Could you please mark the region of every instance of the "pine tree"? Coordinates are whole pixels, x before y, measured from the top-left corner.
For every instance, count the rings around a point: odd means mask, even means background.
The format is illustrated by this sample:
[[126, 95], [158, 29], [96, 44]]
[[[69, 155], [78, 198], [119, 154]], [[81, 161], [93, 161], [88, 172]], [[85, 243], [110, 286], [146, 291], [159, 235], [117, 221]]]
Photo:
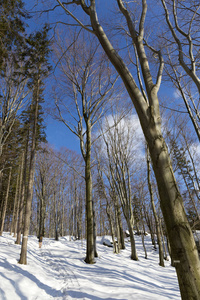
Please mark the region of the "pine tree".
[[7, 59], [16, 52], [18, 52], [24, 42], [25, 24], [24, 22], [29, 16], [28, 12], [24, 8], [24, 3], [20, 0], [0, 0], [0, 69], [2, 70], [5, 68]]
[[49, 48], [50, 44], [48, 38], [48, 33], [49, 29], [46, 25], [41, 32], [36, 32], [35, 34], [31, 34], [27, 39], [27, 47], [26, 51], [24, 55], [30, 57], [26, 64], [26, 69], [27, 75], [30, 79], [29, 84], [29, 88], [32, 89], [32, 100], [30, 112], [29, 116], [31, 116], [29, 120], [30, 124], [28, 130], [30, 134], [31, 141], [30, 150], [29, 171], [28, 177], [27, 192], [25, 214], [23, 235], [21, 251], [19, 263], [22, 264], [27, 264], [27, 246], [30, 223], [31, 211], [32, 200], [33, 192], [34, 172], [35, 168], [35, 158], [38, 142], [39, 133], [41, 128], [38, 123], [39, 119], [39, 104], [43, 98], [42, 96], [44, 83], [44, 78], [47, 77], [50, 67], [48, 61], [49, 52], [50, 52]]
[[[21, 49], [24, 48], [25, 36], [25, 20], [29, 17], [27, 12], [25, 11], [23, 2], [20, 0], [0, 0], [0, 81], [1, 79], [0, 86], [0, 157], [2, 154], [3, 148], [11, 132], [15, 122], [19, 108], [23, 100], [23, 90], [25, 86], [23, 81], [24, 79], [21, 73]], [[4, 165], [0, 163], [0, 192], [2, 189]]]

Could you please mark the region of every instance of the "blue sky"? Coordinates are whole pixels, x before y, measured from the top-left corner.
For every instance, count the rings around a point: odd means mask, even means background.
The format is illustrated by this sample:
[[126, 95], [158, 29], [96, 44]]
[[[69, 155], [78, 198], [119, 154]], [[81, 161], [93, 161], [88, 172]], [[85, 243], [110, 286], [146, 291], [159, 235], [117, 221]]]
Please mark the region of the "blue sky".
[[[77, 137], [72, 133], [70, 131], [65, 125], [57, 121], [52, 119], [52, 117], [48, 116], [47, 117], [45, 121], [46, 125], [46, 129], [47, 139], [49, 143], [57, 149], [58, 149], [64, 146], [79, 153], [80, 153], [79, 141]], [[42, 23], [44, 24], [45, 21], [54, 22], [56, 22], [57, 18], [55, 14], [50, 12], [47, 16], [47, 14], [42, 14], [39, 19], [34, 19], [30, 20], [30, 30], [36, 30], [40, 28]], [[161, 95], [165, 95], [166, 94], [170, 96], [171, 104], [169, 103], [168, 102], [169, 106], [173, 107], [173, 103], [175, 98], [175, 90], [172, 88], [166, 87], [164, 83], [162, 83], [161, 86]], [[48, 93], [50, 96], [51, 84], [52, 86], [51, 78], [47, 78], [47, 92], [45, 96], [46, 102], [50, 101], [48, 99]], [[27, 8], [27, 9], [31, 9], [32, 5], [33, 5], [34, 1], [32, 2], [29, 0], [24, 0], [25, 4]], [[56, 1], [53, 2], [56, 3]]]
[[[51, 92], [52, 78], [50, 77], [48, 78], [47, 78], [45, 86], [46, 86], [45, 95], [44, 94], [45, 102], [44, 111], [46, 116], [44, 122], [45, 122], [47, 139], [48, 143], [53, 146], [56, 150], [58, 150], [62, 147], [66, 147], [70, 149], [79, 153], [80, 153], [79, 141], [77, 137], [68, 130], [64, 124], [58, 121], [54, 120], [51, 116], [46, 114], [46, 106], [49, 107], [49, 97], [51, 97]], [[33, 17], [29, 20], [28, 21], [29, 25], [28, 32], [32, 32], [41, 29], [43, 24], [46, 22], [52, 22], [52, 17], [53, 13], [49, 13], [51, 14], [43, 14], [38, 18]], [[33, 2], [29, 0], [25, 0], [23, 1], [25, 4], [25, 8], [33, 13], [35, 11], [34, 4], [34, 0]]]
[[59, 150], [61, 147], [65, 147], [69, 148], [69, 149], [77, 152], [80, 153], [79, 141], [77, 137], [72, 133], [70, 131], [64, 124], [58, 121], [54, 120], [50, 117], [47, 117], [46, 121], [45, 119], [46, 126], [47, 124], [46, 131], [48, 143], [52, 145], [55, 149]]

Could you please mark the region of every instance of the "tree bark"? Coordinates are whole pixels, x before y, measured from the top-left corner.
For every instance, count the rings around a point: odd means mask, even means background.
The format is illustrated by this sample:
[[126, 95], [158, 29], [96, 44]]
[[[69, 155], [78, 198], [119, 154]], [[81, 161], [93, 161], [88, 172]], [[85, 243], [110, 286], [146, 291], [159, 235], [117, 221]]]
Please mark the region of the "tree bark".
[[197, 250], [193, 235], [184, 210], [183, 201], [179, 191], [177, 185], [173, 172], [166, 145], [163, 137], [156, 134], [154, 137], [155, 141], [155, 145], [149, 142], [151, 144], [150, 151], [159, 192], [161, 201], [161, 207], [166, 225], [170, 243], [172, 256], [175, 266], [178, 278], [182, 299], [200, 299], [200, 270], [199, 259]]
[[33, 125], [32, 140], [30, 157], [29, 172], [29, 176], [27, 192], [26, 208], [25, 209], [24, 228], [22, 242], [20, 257], [19, 262], [21, 264], [27, 264], [27, 251], [28, 237], [30, 224], [31, 214], [32, 199], [33, 193], [34, 175], [35, 169], [36, 144], [37, 125], [38, 111], [39, 91], [39, 84], [40, 80], [38, 79], [33, 96], [34, 106], [35, 108]]
[[[159, 103], [157, 95], [161, 78], [158, 76], [157, 84], [153, 84], [150, 71], [148, 65], [148, 60], [146, 56], [143, 44], [143, 28], [141, 23], [142, 28], [138, 37], [136, 37], [136, 32], [134, 31], [130, 16], [127, 11], [123, 11], [127, 20], [127, 23], [133, 36], [141, 66], [149, 102], [148, 104], [142, 93], [137, 86], [131, 74], [121, 58], [116, 52], [99, 23], [97, 17], [94, 0], [92, 5], [90, 7], [90, 18], [93, 29], [108, 57], [121, 77], [138, 114], [140, 121], [149, 149], [160, 196], [161, 206], [168, 233], [171, 248], [172, 256], [174, 260], [180, 288], [181, 295], [183, 300], [196, 299], [200, 299], [200, 264], [197, 249], [191, 229], [187, 219], [183, 204], [183, 200], [180, 194], [174, 175], [167, 147], [161, 131], [161, 124], [159, 108]], [[145, 6], [143, 17], [146, 9]], [[161, 66], [159, 72], [161, 74]]]
[[85, 262], [91, 264], [95, 263], [94, 258], [94, 228], [92, 200], [92, 185], [91, 164], [91, 126], [90, 121], [86, 119], [87, 132], [86, 133], [86, 143], [85, 164], [85, 173], [86, 193], [86, 220], [87, 240], [87, 245]]
[[136, 84], [130, 72], [108, 39], [103, 29], [99, 23], [97, 17], [95, 5], [95, 1], [92, 1], [88, 11], [90, 16], [91, 23], [94, 32], [108, 57], [121, 77], [137, 112], [144, 135], [148, 144], [154, 171], [158, 187], [160, 197], [161, 207], [165, 222], [169, 238], [173, 260], [174, 260], [180, 288], [181, 295], [183, 300], [194, 299], [198, 300], [200, 297], [200, 263], [196, 245], [194, 239], [190, 226], [187, 219], [183, 204], [183, 200], [180, 194], [174, 175], [167, 147], [161, 131], [161, 121], [159, 109], [159, 103], [157, 95], [161, 81], [162, 67], [162, 59], [159, 51], [158, 54], [161, 62], [159, 70], [156, 84], [153, 83], [143, 43], [143, 34], [144, 30], [143, 26], [146, 10], [146, 0], [144, 4], [139, 35], [138, 36], [135, 30], [128, 11], [122, 6], [122, 1], [118, 1], [119, 6], [126, 19], [133, 40], [135, 44], [141, 67], [148, 98], [148, 102]]

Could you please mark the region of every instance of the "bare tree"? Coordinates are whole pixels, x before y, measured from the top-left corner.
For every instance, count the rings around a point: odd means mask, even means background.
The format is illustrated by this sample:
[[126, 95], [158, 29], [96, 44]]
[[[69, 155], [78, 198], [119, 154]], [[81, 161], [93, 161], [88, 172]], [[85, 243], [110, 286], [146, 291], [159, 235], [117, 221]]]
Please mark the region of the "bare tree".
[[[172, 256], [174, 260], [177, 273], [182, 299], [199, 299], [200, 295], [200, 264], [197, 250], [192, 232], [186, 216], [182, 198], [175, 179], [167, 147], [161, 131], [161, 119], [159, 107], [158, 93], [161, 82], [164, 64], [160, 49], [156, 50], [151, 47], [151, 51], [157, 56], [159, 63], [157, 73], [154, 79], [150, 69], [149, 62], [146, 52], [145, 31], [145, 21], [147, 13], [147, 4], [146, 0], [140, 2], [140, 10], [135, 14], [136, 1], [129, 1], [115, 0], [118, 6], [118, 10], [125, 23], [124, 31], [127, 32], [127, 36], [135, 51], [135, 63], [137, 79], [133, 77], [131, 70], [112, 43], [112, 36], [109, 38], [99, 21], [95, 0], [86, 1], [82, 0], [64, 2], [57, 0], [57, 3], [61, 6], [68, 16], [72, 17], [76, 24], [92, 33], [96, 36], [105, 52], [120, 76], [137, 112], [149, 149], [160, 196], [161, 206], [166, 226], [171, 247]], [[87, 24], [79, 19], [78, 15], [74, 15], [72, 10], [70, 11], [71, 6], [78, 5], [87, 18]]]
[[[84, 160], [85, 166], [86, 202], [87, 241], [86, 257], [85, 260], [88, 263], [94, 263], [94, 230], [93, 226], [94, 222], [93, 217], [92, 190], [91, 158], [92, 140], [92, 129], [104, 113], [106, 104], [112, 95], [114, 84], [116, 80], [111, 73], [106, 60], [102, 57], [94, 40], [84, 36], [80, 39], [74, 34], [72, 45], [62, 45], [60, 40], [57, 46], [56, 51], [60, 61], [60, 67], [62, 74], [62, 78], [59, 80], [61, 84], [59, 84], [60, 92], [55, 94], [56, 99], [55, 103], [59, 114], [58, 119], [65, 124], [67, 128], [73, 132], [79, 139], [82, 156]], [[62, 98], [58, 95], [62, 93]], [[65, 50], [67, 47], [68, 51]]]
[[[134, 135], [133, 124], [129, 121], [132, 119], [122, 119], [120, 123], [117, 119], [116, 115], [113, 119], [115, 125], [105, 131], [108, 132], [103, 136], [106, 147], [108, 163], [108, 172], [111, 178], [107, 177], [112, 188], [114, 193], [120, 200], [120, 201], [124, 216], [126, 220], [130, 236], [131, 246], [131, 259], [138, 260], [135, 244], [134, 235], [134, 227], [136, 224], [133, 211], [132, 202], [133, 196], [133, 192], [131, 182], [133, 177], [137, 170], [136, 156], [134, 158], [134, 152], [137, 147], [136, 135]], [[105, 124], [108, 126], [110, 124]]]
[[[97, 161], [97, 169], [98, 173], [97, 180], [97, 195], [101, 200], [105, 199], [105, 209], [107, 216], [110, 228], [113, 244], [113, 252], [115, 253], [119, 253], [122, 247], [120, 227], [121, 224], [120, 224], [118, 215], [119, 211], [118, 201], [114, 183], [110, 175], [110, 171], [106, 172], [102, 162], [102, 160], [106, 158], [101, 156], [99, 147], [96, 145], [95, 153], [95, 157]], [[109, 183], [109, 187], [107, 190], [105, 185], [103, 173], [106, 173], [106, 177]], [[116, 242], [116, 238], [117, 236], [117, 240]], [[102, 201], [101, 204], [102, 206]]]
[[197, 136], [200, 142], [200, 116], [199, 112], [200, 104], [200, 72], [199, 74], [200, 66], [200, 57], [199, 53], [200, 41], [198, 32], [200, 17], [200, 6], [198, 2], [190, 0], [184, 1], [185, 2], [175, 0], [169, 1], [161, 0], [164, 10], [167, 29], [163, 36], [165, 44], [167, 58], [166, 71], [170, 79], [178, 90], [180, 95], [183, 100], [188, 113], [191, 120]]
[[[28, 97], [30, 90], [27, 89], [27, 81], [26, 77], [23, 73], [23, 65], [16, 70], [14, 66], [14, 61], [11, 57], [6, 66], [3, 76], [1, 76], [0, 81], [0, 156], [2, 156], [2, 152], [12, 131], [14, 125], [22, 107], [27, 103]], [[1, 189], [3, 173], [4, 168], [4, 164], [0, 164], [0, 189]]]
[[2, 150], [11, 132], [18, 113], [26, 103], [27, 95], [31, 92], [27, 88], [27, 81], [26, 77], [22, 73], [23, 67], [17, 72], [13, 66], [15, 61], [10, 61], [7, 65], [5, 72], [5, 76], [1, 77], [1, 88], [0, 93], [1, 91], [0, 104], [0, 157], [2, 154]]

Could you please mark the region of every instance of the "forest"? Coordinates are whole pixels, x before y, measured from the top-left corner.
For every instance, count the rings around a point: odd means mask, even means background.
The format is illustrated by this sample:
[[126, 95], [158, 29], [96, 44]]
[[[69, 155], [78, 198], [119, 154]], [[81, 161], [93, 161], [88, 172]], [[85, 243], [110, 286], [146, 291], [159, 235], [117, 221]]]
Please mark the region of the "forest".
[[[27, 264], [28, 235], [35, 235], [38, 239], [38, 247], [42, 248], [44, 238], [53, 238], [57, 241], [64, 236], [70, 236], [78, 240], [86, 239], [85, 263], [93, 265], [98, 256], [97, 237], [111, 235], [113, 252], [118, 255], [125, 247], [125, 237], [130, 239], [130, 260], [138, 261], [136, 236], [140, 236], [147, 259], [145, 240], [148, 232], [152, 245], [159, 253], [159, 266], [164, 267], [169, 254], [171, 262], [176, 272], [182, 300], [200, 299], [200, 242], [197, 234], [200, 227], [200, 37], [199, 29], [200, 13], [200, 1], [186, 0], [138, 0], [134, 1], [116, 0], [52, 0], [44, 1], [0, 0], [0, 235], [7, 231], [16, 239], [14, 243], [22, 246], [18, 264]], [[49, 119], [64, 126], [66, 141], [72, 133], [71, 143], [78, 143], [79, 147], [76, 151], [66, 147], [57, 148], [49, 143], [46, 128]]]

